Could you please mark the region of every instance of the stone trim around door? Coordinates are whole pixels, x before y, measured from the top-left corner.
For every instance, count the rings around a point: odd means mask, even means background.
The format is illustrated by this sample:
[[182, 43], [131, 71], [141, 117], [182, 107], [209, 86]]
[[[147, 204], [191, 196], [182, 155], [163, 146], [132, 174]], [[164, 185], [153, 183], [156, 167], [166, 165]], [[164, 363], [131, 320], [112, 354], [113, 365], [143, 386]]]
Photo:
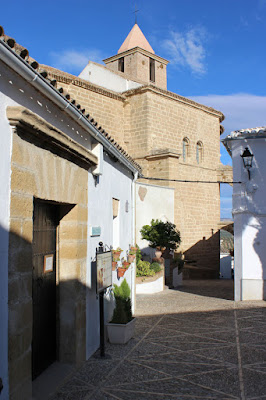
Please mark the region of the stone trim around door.
[[27, 135], [31, 134], [37, 137], [42, 142], [46, 142], [47, 146], [51, 147], [55, 150], [60, 151], [61, 154], [69, 159], [78, 159], [85, 167], [89, 168], [98, 164], [98, 158], [90, 151], [72, 139], [67, 135], [47, 122], [42, 118], [25, 108], [20, 106], [16, 107], [7, 107], [7, 117], [9, 120], [11, 126], [15, 126], [18, 129], [24, 131]]
[[[9, 322], [8, 332], [9, 348], [8, 347], [10, 400], [27, 400], [31, 398], [32, 392], [31, 350], [33, 321], [32, 304], [32, 253], [33, 231], [34, 199], [44, 200], [58, 205], [59, 215], [57, 248], [58, 260], [58, 271], [56, 281], [59, 296], [58, 315], [58, 346], [57, 351], [59, 362], [78, 364], [86, 359], [86, 276], [88, 212], [88, 170], [80, 165], [77, 159], [77, 152], [73, 161], [69, 160], [65, 153], [58, 150], [56, 141], [52, 140], [55, 148], [46, 147], [46, 141], [41, 144], [30, 140], [34, 135], [28, 136], [28, 129], [34, 130], [33, 118], [36, 122], [39, 118], [30, 112], [22, 111], [24, 122], [19, 121], [13, 131], [12, 140], [10, 212], [9, 253], [8, 302]], [[42, 130], [35, 128], [39, 137], [47, 137], [45, 129], [52, 135], [51, 128], [45, 123]], [[14, 114], [11, 124], [15, 125]], [[69, 142], [73, 149], [75, 144]]]

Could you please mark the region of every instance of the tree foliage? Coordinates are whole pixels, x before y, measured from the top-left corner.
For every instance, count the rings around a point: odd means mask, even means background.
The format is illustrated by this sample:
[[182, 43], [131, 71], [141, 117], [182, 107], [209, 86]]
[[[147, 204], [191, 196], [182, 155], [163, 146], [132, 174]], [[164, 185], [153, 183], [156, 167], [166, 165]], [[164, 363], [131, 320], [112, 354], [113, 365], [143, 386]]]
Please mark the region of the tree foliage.
[[157, 247], [170, 249], [175, 250], [179, 245], [181, 241], [180, 232], [176, 229], [176, 225], [170, 222], [164, 222], [160, 220], [156, 219], [155, 221], [153, 218], [150, 225], [144, 225], [140, 231], [143, 239], [148, 240], [150, 247], [155, 248]]

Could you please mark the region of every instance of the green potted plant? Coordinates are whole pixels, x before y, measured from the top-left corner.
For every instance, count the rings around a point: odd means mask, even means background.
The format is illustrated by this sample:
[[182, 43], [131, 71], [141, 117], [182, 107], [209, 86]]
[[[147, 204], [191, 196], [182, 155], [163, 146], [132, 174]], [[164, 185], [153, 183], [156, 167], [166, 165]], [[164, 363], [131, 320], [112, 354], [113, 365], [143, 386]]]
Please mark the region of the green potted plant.
[[123, 344], [127, 343], [132, 337], [134, 333], [135, 323], [135, 318], [133, 318], [132, 313], [131, 305], [130, 288], [125, 278], [120, 286], [114, 285], [113, 293], [115, 300], [115, 307], [111, 321], [107, 324], [107, 328], [108, 336], [110, 343]]
[[112, 252], [113, 261], [116, 262], [120, 260], [120, 256], [123, 250], [119, 247], [117, 249], [113, 249]]
[[136, 251], [132, 250], [130, 250], [128, 254], [128, 261], [131, 265], [132, 261], [133, 263], [136, 257]]
[[142, 235], [142, 239], [149, 241], [149, 247], [156, 248], [162, 251], [162, 250], [167, 249], [176, 250], [180, 243], [181, 243], [180, 232], [176, 229], [176, 225], [170, 222], [164, 222], [157, 219], [156, 220], [152, 219], [150, 225], [144, 225], [140, 231], [141, 235]]

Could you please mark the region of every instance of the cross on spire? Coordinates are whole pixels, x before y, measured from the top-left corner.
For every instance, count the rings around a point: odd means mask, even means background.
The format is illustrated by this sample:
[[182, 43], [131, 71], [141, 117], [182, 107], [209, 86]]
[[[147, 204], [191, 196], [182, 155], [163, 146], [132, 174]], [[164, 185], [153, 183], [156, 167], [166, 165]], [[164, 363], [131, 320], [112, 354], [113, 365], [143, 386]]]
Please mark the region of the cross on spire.
[[137, 10], [137, 7], [135, 3], [135, 11], [132, 13], [135, 13], [135, 24], [137, 24], [137, 12], [139, 12], [139, 10]]

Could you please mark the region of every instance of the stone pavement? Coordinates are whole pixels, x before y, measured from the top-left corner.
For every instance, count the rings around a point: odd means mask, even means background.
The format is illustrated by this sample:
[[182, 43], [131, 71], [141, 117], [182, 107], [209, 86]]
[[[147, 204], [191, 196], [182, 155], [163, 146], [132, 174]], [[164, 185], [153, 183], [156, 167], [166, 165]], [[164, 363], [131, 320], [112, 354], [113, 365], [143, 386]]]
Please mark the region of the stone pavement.
[[137, 320], [135, 336], [127, 345], [107, 345], [106, 352], [111, 358], [102, 360], [93, 357], [83, 364], [81, 368], [73, 373], [51, 398], [53, 399], [72, 400], [180, 400], [248, 399], [253, 400], [266, 399], [266, 302], [254, 302], [236, 303], [232, 302], [233, 292], [233, 281], [186, 281], [181, 290], [169, 290], [153, 295], [138, 295], [137, 300]]

